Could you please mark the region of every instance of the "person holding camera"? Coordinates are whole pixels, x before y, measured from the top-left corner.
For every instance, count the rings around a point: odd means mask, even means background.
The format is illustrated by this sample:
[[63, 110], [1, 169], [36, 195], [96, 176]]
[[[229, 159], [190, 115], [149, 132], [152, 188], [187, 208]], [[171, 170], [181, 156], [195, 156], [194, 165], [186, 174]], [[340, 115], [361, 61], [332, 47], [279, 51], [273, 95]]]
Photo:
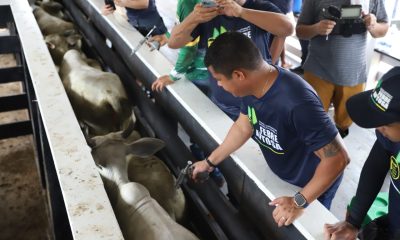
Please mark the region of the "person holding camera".
[[385, 74], [379, 82], [374, 90], [367, 91], [353, 96], [347, 102], [347, 109], [354, 122], [360, 126], [366, 128], [376, 128], [376, 132], [377, 138], [362, 169], [356, 194], [351, 207], [347, 215], [346, 220], [335, 224], [326, 224], [325, 228], [326, 240], [355, 240], [359, 232], [364, 219], [369, 209], [377, 196], [388, 173], [390, 177], [389, 202], [389, 209], [388, 214], [378, 218], [363, 227], [358, 237], [362, 240], [396, 240], [400, 239], [400, 67], [395, 67]]
[[[212, 43], [215, 38], [227, 31], [234, 31], [242, 33], [254, 41], [260, 50], [265, 60], [271, 62], [270, 52], [268, 46], [270, 34], [276, 35], [276, 39], [284, 38], [292, 33], [293, 27], [289, 18], [282, 14], [278, 8], [268, 1], [254, 0], [203, 0], [201, 4], [197, 4], [194, 9], [184, 21], [173, 28], [168, 44], [170, 48], [180, 48], [200, 36], [199, 48], [203, 48], [207, 49]], [[211, 79], [210, 84], [211, 100], [232, 119], [236, 120], [239, 115], [240, 109], [240, 98], [234, 97], [215, 83], [217, 82]], [[274, 46], [280, 48], [283, 46]]]
[[[369, 13], [361, 13], [361, 5], [349, 5], [351, 0], [305, 0], [297, 23], [296, 32], [297, 36], [301, 39], [310, 40], [308, 56], [303, 66], [305, 80], [309, 82], [317, 92], [323, 103], [324, 108], [327, 112], [331, 103], [335, 107], [334, 118], [337, 127], [342, 137], [348, 136], [348, 129], [352, 123], [345, 107], [345, 103], [351, 96], [363, 91], [367, 77], [366, 55], [367, 31], [375, 38], [382, 37], [386, 34], [389, 26], [383, 0], [371, 0], [369, 6]], [[331, 9], [335, 10], [332, 16]]]
[[[102, 15], [107, 15], [113, 13], [115, 10], [115, 5], [126, 9], [126, 13], [129, 23], [135, 28], [144, 36], [148, 34], [154, 26], [156, 27], [151, 34], [152, 38], [148, 41], [157, 41], [159, 46], [162, 46], [166, 44], [168, 40], [166, 34], [168, 31], [158, 11], [154, 0], [107, 0], [105, 5], [102, 10]], [[107, 3], [110, 1], [115, 4]]]

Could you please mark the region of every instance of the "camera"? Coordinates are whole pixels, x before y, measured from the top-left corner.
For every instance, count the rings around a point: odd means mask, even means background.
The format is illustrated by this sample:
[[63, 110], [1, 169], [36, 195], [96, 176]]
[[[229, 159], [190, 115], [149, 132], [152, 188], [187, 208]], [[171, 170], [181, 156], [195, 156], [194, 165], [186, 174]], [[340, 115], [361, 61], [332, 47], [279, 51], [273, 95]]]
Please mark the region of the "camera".
[[331, 34], [336, 35], [341, 35], [345, 37], [349, 37], [355, 34], [360, 34], [365, 33], [367, 29], [361, 16], [361, 12], [362, 6], [360, 5], [342, 5], [341, 8], [331, 5], [327, 9], [323, 9], [323, 15], [325, 19], [327, 19], [337, 22]]
[[116, 10], [115, 4], [113, 0], [105, 0], [105, 4], [107, 5], [111, 5], [114, 11], [115, 10]]
[[212, 7], [216, 7], [217, 6], [217, 2], [216, 4], [215, 0], [202, 0], [201, 3], [202, 7], [208, 8]]

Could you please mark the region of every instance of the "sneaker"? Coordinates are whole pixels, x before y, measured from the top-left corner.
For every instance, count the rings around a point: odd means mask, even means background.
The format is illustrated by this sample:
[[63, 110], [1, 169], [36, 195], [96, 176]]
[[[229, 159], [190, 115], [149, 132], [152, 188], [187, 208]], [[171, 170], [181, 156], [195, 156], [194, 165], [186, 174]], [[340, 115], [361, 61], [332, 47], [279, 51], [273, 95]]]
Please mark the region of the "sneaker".
[[298, 74], [304, 74], [304, 68], [303, 70], [302, 66], [299, 66], [297, 67], [289, 70], [291, 71]]
[[346, 129], [344, 130], [337, 127], [337, 128], [339, 132], [339, 133], [343, 139], [347, 136], [348, 136], [349, 132], [349, 129]]

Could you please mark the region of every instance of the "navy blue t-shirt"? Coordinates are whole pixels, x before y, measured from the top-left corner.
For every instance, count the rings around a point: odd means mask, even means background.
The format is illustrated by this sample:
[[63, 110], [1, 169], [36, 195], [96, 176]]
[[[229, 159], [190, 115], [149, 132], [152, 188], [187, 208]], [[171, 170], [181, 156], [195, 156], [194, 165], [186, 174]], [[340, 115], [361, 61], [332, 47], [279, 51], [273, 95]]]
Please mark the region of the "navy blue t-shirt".
[[128, 20], [130, 24], [138, 30], [142, 35], [146, 35], [155, 25], [156, 28], [151, 35], [158, 35], [163, 34], [167, 32], [165, 25], [161, 17], [158, 12], [155, 2], [155, 0], [149, 0], [148, 8], [144, 9], [138, 9], [126, 8]]
[[[376, 131], [377, 139], [380, 144], [389, 152], [391, 153], [390, 160], [385, 164], [389, 164], [390, 168], [390, 179], [391, 181], [389, 193], [389, 211], [388, 215], [389, 219], [389, 228], [392, 233], [400, 233], [400, 165], [400, 142], [395, 143], [383, 136], [380, 132]], [[381, 160], [384, 161], [384, 159]]]
[[303, 187], [309, 182], [314, 175], [316, 168], [320, 162], [320, 158], [313, 153], [333, 141], [338, 132], [335, 126], [323, 108], [320, 99], [310, 85], [297, 75], [278, 67], [279, 75], [274, 83], [264, 96], [259, 99], [253, 96], [249, 96], [242, 98], [241, 113], [248, 115], [250, 122], [254, 128], [253, 138], [259, 145], [266, 160], [272, 171], [282, 179], [292, 184]]
[[[206, 23], [198, 25], [191, 34], [194, 39], [200, 36], [199, 48], [203, 48], [207, 49], [216, 38], [224, 32], [231, 31], [241, 32], [251, 39], [256, 45], [260, 51], [263, 57], [266, 61], [271, 62], [271, 58], [268, 47], [270, 33], [248, 22], [241, 18], [229, 17], [221, 15]], [[237, 116], [239, 115], [241, 99], [234, 96], [228, 92], [225, 91], [222, 87], [218, 86], [217, 81], [211, 77], [210, 82], [211, 96], [212, 100], [219, 106], [221, 106], [219, 103], [223, 104], [229, 108], [233, 108]], [[243, 6], [244, 8], [267, 11], [280, 13], [280, 10], [273, 4], [267, 1], [253, 0], [247, 0]]]

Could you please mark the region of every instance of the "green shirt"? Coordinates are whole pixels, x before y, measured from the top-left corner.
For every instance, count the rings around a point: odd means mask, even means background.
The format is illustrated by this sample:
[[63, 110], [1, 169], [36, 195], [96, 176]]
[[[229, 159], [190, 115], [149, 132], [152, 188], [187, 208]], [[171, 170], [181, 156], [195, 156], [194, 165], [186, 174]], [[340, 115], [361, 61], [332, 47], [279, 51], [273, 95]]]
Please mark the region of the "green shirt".
[[[190, 42], [179, 50], [178, 57], [174, 68], [170, 74], [171, 79], [175, 81], [183, 78], [184, 77], [190, 81], [197, 80], [207, 80], [209, 76], [207, 69], [204, 64], [204, 59], [205, 51], [198, 51], [198, 47], [199, 37]], [[201, 2], [201, 0], [178, 0], [177, 9], [177, 17], [181, 23], [193, 10], [195, 5]]]

